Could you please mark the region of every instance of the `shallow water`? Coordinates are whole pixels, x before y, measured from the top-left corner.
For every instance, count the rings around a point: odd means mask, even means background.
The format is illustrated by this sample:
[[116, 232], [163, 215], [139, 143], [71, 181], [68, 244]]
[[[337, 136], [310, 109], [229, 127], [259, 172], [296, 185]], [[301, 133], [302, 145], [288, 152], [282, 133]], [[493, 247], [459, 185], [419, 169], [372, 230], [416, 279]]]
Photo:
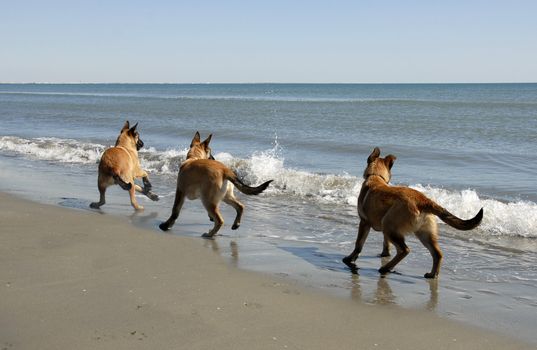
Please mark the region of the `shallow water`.
[[[276, 180], [266, 193], [258, 197], [240, 196], [247, 207], [241, 229], [230, 231], [234, 212], [222, 204], [226, 224], [217, 240], [203, 243], [240, 267], [286, 275], [329, 292], [376, 304], [389, 304], [430, 309], [441, 315], [515, 335], [537, 343], [533, 330], [537, 313], [537, 161], [534, 150], [537, 125], [537, 84], [457, 85], [113, 85], [0, 85], [0, 189], [40, 201], [87, 210], [88, 203], [97, 199], [96, 164], [102, 151], [113, 143], [125, 119], [139, 122], [140, 133], [147, 147], [140, 154], [143, 167], [149, 170], [155, 190], [163, 198], [156, 204], [141, 196], [140, 201], [147, 207], [144, 214], [133, 214], [126, 194], [118, 188], [111, 188], [102, 213], [131, 216], [134, 224], [155, 229], [169, 214], [174, 193], [176, 174], [195, 129], [205, 136], [214, 132], [212, 146], [217, 158], [235, 169], [247, 182], [256, 183], [270, 179]], [[462, 218], [472, 217], [483, 206], [486, 213], [482, 225], [472, 232], [459, 232], [440, 224], [441, 246], [446, 257], [438, 282], [425, 281], [422, 276], [431, 266], [430, 254], [414, 239], [410, 239], [411, 254], [386, 278], [379, 277], [381, 234], [371, 233], [359, 262], [359, 275], [353, 275], [339, 260], [352, 249], [357, 227], [356, 204], [364, 163], [373, 146], [397, 155], [392, 182], [419, 189]], [[197, 236], [211, 227], [199, 202], [188, 202], [171, 234]]]

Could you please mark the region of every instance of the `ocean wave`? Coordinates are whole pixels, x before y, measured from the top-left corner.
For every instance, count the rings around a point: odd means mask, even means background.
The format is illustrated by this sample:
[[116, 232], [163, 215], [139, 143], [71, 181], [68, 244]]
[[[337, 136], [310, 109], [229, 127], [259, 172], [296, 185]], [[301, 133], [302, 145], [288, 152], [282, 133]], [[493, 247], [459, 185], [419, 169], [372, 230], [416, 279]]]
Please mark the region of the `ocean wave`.
[[[223, 152], [215, 154], [215, 158], [235, 170], [244, 181], [251, 184], [258, 184], [273, 178], [273, 183], [266, 191], [269, 195], [290, 197], [325, 204], [355, 206], [362, 182], [361, 178], [347, 174], [321, 174], [285, 167], [285, 160], [277, 141], [273, 148], [262, 152], [255, 152], [248, 158], [237, 158], [230, 154]], [[504, 202], [489, 198], [482, 198], [475, 190], [456, 191], [417, 184], [410, 187], [421, 191], [454, 214], [464, 219], [473, 217], [483, 206], [485, 214], [479, 230], [488, 235], [522, 237], [533, 238], [537, 237], [537, 203], [528, 201]], [[1, 136], [0, 141], [0, 152], [21, 155], [27, 158], [77, 164], [95, 164], [106, 147], [100, 144], [86, 143], [68, 139], [48, 138], [27, 139], [11, 136]], [[147, 148], [139, 152], [142, 167], [152, 174], [173, 177], [178, 173], [180, 164], [186, 159], [187, 149], [158, 150], [153, 148]]]
[[70, 139], [48, 138], [42, 138], [28, 139], [11, 136], [0, 136], [0, 151], [11, 153], [20, 154], [32, 159], [56, 161], [63, 163], [76, 163], [89, 164], [97, 162], [105, 148], [103, 145], [90, 143], [86, 143]]
[[484, 208], [484, 217], [479, 229], [492, 235], [501, 236], [517, 236], [529, 238], [537, 237], [537, 203], [526, 201], [509, 202], [505, 203], [494, 199], [480, 198], [477, 192], [473, 190], [453, 191], [429, 186], [416, 185], [410, 186], [422, 192], [454, 214], [462, 218], [467, 219], [472, 217], [482, 208]]

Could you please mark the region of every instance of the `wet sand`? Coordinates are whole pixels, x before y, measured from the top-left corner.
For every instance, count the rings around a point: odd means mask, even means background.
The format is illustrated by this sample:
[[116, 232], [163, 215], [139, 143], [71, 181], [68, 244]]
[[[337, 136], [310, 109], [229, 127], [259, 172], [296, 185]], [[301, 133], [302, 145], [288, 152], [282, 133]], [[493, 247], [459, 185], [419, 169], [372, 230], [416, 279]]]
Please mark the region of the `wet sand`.
[[35, 203], [0, 193], [0, 348], [5, 349], [238, 349], [432, 349], [530, 349], [534, 347], [510, 338], [440, 318], [430, 313], [391, 307], [372, 306], [347, 299], [331, 297], [286, 279], [237, 269], [206, 248], [211, 242], [202, 239], [163, 234], [150, 230], [134, 227], [125, 218]]

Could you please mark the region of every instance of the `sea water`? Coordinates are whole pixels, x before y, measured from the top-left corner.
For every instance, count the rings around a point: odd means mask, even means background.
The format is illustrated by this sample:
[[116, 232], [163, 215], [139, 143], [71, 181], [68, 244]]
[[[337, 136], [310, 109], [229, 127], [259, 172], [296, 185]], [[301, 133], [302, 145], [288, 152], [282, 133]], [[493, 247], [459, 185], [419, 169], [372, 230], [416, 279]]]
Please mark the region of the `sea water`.
[[[242, 227], [236, 232], [229, 229], [235, 213], [223, 204], [225, 222], [220, 242], [240, 243], [243, 260], [261, 270], [295, 274], [314, 286], [317, 279], [343, 293], [358, 294], [363, 301], [374, 302], [391, 295], [391, 302], [405, 306], [435, 301], [435, 310], [444, 315], [494, 329], [503, 329], [537, 342], [530, 326], [537, 318], [537, 84], [235, 84], [0, 84], [0, 189], [72, 207], [84, 208], [97, 199], [96, 178], [97, 161], [104, 150], [113, 144], [125, 120], [138, 124], [138, 129], [146, 147], [140, 151], [141, 166], [148, 171], [162, 200], [156, 203], [139, 198], [151, 216], [143, 224], [153, 229], [170, 214], [177, 173], [195, 131], [205, 137], [213, 133], [211, 145], [216, 158], [235, 170], [244, 181], [254, 185], [274, 178], [268, 190], [260, 197], [239, 197], [247, 205]], [[446, 255], [437, 286], [422, 281], [422, 274], [430, 269], [431, 257], [417, 240], [409, 238], [412, 253], [396, 268], [397, 273], [380, 280], [376, 271], [380, 265], [381, 235], [372, 232], [358, 265], [362, 267], [358, 281], [339, 260], [352, 250], [357, 230], [356, 202], [367, 157], [376, 145], [384, 155], [396, 154], [392, 183], [416, 188], [458, 216], [469, 219], [484, 207], [484, 222], [475, 230], [463, 233], [440, 223], [441, 247]], [[187, 201], [172, 233], [199, 235], [182, 227], [194, 215], [211, 228], [200, 205]], [[112, 188], [104, 209], [124, 216], [132, 212], [125, 192]], [[296, 256], [301, 263], [286, 271], [274, 258], [282, 254]], [[268, 257], [274, 268], [251, 257], [258, 253]]]

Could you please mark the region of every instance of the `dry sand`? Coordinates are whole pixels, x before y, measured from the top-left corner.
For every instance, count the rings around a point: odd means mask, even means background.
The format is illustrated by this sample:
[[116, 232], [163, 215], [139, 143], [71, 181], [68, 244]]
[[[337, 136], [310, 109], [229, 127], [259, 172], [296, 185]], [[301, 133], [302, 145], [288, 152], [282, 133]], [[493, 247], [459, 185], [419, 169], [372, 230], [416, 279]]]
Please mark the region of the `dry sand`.
[[222, 258], [203, 247], [202, 239], [173, 236], [134, 227], [124, 218], [33, 203], [0, 193], [0, 349], [436, 349], [532, 349], [536, 348], [502, 336], [439, 318], [429, 313], [386, 307], [364, 305], [353, 301], [322, 295], [291, 282], [270, 276], [238, 270], [224, 263]]

